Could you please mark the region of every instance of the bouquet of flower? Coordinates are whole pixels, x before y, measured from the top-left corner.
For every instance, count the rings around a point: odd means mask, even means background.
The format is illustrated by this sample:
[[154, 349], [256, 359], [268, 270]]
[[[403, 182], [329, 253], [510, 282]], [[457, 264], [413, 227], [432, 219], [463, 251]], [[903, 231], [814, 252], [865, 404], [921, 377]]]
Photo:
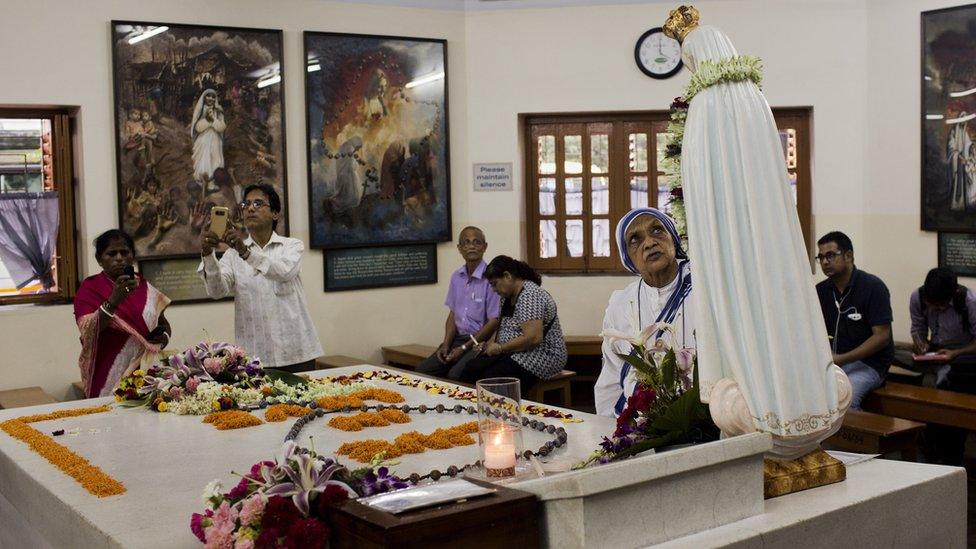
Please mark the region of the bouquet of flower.
[[378, 461], [358, 470], [350, 471], [334, 460], [297, 447], [293, 441], [286, 441], [273, 461], [264, 461], [253, 465], [250, 470], [232, 490], [222, 494], [219, 481], [213, 481], [205, 489], [203, 500], [207, 508], [203, 513], [191, 514], [190, 529], [207, 547], [245, 549], [268, 547], [320, 548], [327, 546], [331, 530], [329, 520], [329, 509], [350, 498], [381, 493], [410, 486], [409, 482], [390, 475], [386, 467], [378, 467]]
[[197, 397], [174, 409], [178, 413], [189, 413], [200, 414], [218, 410], [256, 405], [264, 398], [276, 393], [275, 387], [304, 383], [302, 378], [283, 372], [262, 369], [260, 360], [249, 356], [239, 347], [225, 342], [202, 342], [146, 370], [137, 370], [121, 380], [114, 393], [116, 400], [128, 406], [148, 405], [154, 411], [165, 412], [188, 397]]
[[[696, 353], [691, 349], [677, 347], [672, 326], [666, 323], [655, 323], [638, 334], [630, 335], [614, 330], [605, 330], [601, 335], [615, 341], [627, 341], [632, 347], [628, 354], [617, 353], [631, 367], [637, 383], [617, 421], [616, 429], [610, 438], [604, 437], [599, 449], [586, 460], [575, 467], [582, 468], [595, 463], [606, 463], [623, 459], [650, 449], [676, 444], [705, 442], [718, 439], [719, 431], [712, 421], [707, 407], [699, 400], [699, 385]], [[655, 338], [654, 344], [648, 347], [648, 340]]]

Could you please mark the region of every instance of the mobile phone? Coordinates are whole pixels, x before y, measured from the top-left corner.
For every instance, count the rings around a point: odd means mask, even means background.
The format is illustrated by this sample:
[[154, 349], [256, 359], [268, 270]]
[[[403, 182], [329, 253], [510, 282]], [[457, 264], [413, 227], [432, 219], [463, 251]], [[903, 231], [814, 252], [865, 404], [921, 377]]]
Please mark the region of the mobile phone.
[[215, 233], [219, 237], [223, 237], [225, 232], [226, 232], [229, 214], [229, 210], [227, 207], [219, 206], [213, 206], [211, 209], [211, 213], [210, 230]]
[[135, 278], [135, 270], [133, 266], [129, 265], [124, 268], [123, 274], [129, 277], [134, 278]]

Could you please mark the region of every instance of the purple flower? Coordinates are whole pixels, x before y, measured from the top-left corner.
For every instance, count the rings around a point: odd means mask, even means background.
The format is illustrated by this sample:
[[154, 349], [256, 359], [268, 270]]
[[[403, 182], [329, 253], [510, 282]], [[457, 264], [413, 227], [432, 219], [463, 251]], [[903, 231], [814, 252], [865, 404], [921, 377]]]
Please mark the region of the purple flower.
[[191, 522], [190, 524], [191, 530], [201, 542], [206, 542], [206, 538], [204, 532], [204, 528], [210, 526], [212, 523], [211, 517], [213, 516], [213, 510], [207, 509], [204, 514], [194, 513], [191, 516]]
[[250, 480], [246, 477], [243, 477], [239, 482], [231, 491], [226, 494], [226, 497], [235, 502], [245, 497], [248, 493], [248, 489], [250, 484]]
[[410, 483], [393, 475], [390, 475], [387, 467], [380, 467], [374, 471], [370, 471], [363, 477], [361, 489], [364, 496], [382, 493], [409, 487]]

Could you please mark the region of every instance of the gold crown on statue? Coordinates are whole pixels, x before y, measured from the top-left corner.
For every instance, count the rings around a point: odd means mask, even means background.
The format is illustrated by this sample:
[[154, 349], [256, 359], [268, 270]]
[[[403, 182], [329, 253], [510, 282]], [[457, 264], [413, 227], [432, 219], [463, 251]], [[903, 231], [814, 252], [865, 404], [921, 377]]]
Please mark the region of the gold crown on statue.
[[692, 30], [699, 25], [700, 16], [698, 10], [692, 6], [685, 6], [683, 5], [671, 11], [667, 20], [663, 27], [664, 34], [680, 42], [682, 42], [687, 34]]

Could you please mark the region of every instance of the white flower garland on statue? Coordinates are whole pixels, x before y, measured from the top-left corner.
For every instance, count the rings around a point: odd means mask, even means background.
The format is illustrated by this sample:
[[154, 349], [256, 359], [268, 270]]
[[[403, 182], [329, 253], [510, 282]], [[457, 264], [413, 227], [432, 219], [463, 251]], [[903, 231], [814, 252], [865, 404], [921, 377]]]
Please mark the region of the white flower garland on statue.
[[683, 96], [675, 99], [671, 106], [670, 121], [667, 128], [669, 136], [666, 143], [665, 156], [662, 165], [666, 182], [671, 192], [671, 199], [668, 212], [674, 220], [679, 234], [685, 239], [687, 235], [687, 225], [683, 197], [681, 175], [681, 150], [689, 105], [692, 99], [703, 90], [716, 84], [733, 82], [750, 81], [761, 87], [762, 67], [760, 58], [752, 56], [740, 56], [715, 62], [702, 60], [686, 88]]

